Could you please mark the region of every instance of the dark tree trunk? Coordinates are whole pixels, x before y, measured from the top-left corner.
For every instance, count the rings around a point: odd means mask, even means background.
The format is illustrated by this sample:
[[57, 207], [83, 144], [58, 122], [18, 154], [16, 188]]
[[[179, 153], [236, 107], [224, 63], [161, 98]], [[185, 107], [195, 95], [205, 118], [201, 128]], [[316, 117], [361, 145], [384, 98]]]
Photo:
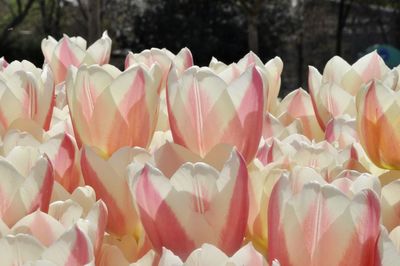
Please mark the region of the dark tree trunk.
[[88, 3], [88, 9], [87, 7], [88, 15], [88, 39], [89, 43], [93, 43], [94, 42], [100, 37], [101, 33], [100, 12], [101, 8], [100, 7], [100, 0], [89, 0]]
[[349, 12], [351, 7], [352, 1], [353, 0], [351, 0], [347, 3], [346, 4], [346, 0], [340, 0], [338, 12], [337, 24], [336, 37], [336, 54], [339, 56], [343, 55], [342, 54], [342, 47], [343, 31], [346, 25]]

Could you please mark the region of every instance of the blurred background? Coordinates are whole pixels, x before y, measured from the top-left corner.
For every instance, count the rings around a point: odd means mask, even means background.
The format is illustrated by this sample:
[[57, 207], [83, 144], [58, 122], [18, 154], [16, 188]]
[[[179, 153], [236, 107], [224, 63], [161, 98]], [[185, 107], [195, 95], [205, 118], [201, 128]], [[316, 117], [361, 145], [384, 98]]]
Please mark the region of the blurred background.
[[265, 62], [276, 55], [281, 57], [284, 62], [284, 70], [282, 76], [282, 95], [300, 86], [306, 87], [308, 65], [312, 65], [322, 71], [326, 61], [335, 55], [340, 55], [351, 64], [361, 56], [376, 49], [390, 67], [400, 65], [400, 0], [0, 0], [0, 57], [4, 56], [7, 61], [27, 59], [39, 66], [44, 64], [40, 46], [41, 40], [49, 35], [57, 39], [61, 38], [63, 33], [72, 36], [83, 36], [90, 44], [100, 37], [103, 31], [107, 30], [113, 41], [112, 63], [122, 68], [125, 55], [130, 51], [137, 52], [150, 47], [166, 48], [175, 53], [185, 46], [191, 49], [196, 65], [207, 65], [213, 56], [226, 63], [239, 60], [251, 49]]

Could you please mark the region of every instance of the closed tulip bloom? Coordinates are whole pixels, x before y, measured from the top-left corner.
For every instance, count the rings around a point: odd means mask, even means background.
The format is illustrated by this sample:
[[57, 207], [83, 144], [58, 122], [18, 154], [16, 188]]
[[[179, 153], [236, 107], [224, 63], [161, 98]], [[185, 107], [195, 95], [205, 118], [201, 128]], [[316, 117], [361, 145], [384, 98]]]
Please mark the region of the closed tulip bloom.
[[263, 83], [262, 78], [256, 66], [252, 65], [245, 70], [243, 74], [228, 83], [208, 68], [190, 67], [179, 78], [175, 70], [171, 70], [168, 80], [167, 97], [169, 120], [174, 142], [181, 145], [202, 156], [206, 155], [216, 144], [223, 143], [235, 146], [248, 163], [254, 158], [262, 132], [263, 118]]
[[41, 47], [45, 60], [50, 66], [54, 74], [56, 85], [64, 81], [66, 77], [69, 66], [73, 66], [78, 67], [82, 64], [97, 64], [101, 65], [109, 63], [112, 40], [108, 37], [107, 32], [104, 32], [101, 38], [94, 43], [88, 48], [86, 50], [86, 40], [80, 37], [69, 37], [65, 34], [58, 42], [51, 36], [42, 40]]
[[212, 69], [222, 77], [228, 84], [244, 73], [249, 66], [253, 64], [257, 66], [262, 76], [263, 81], [264, 105], [264, 111], [272, 112], [274, 111], [281, 84], [281, 75], [283, 68], [283, 64], [282, 60], [278, 57], [273, 58], [264, 64], [256, 54], [251, 51], [236, 63], [234, 63], [227, 65], [213, 57], [209, 65], [211, 69]]
[[184, 163], [169, 180], [160, 170], [148, 164], [131, 179], [131, 189], [134, 200], [137, 205], [140, 217], [146, 232], [150, 239], [156, 251], [161, 252], [164, 246], [184, 260], [188, 257], [191, 252], [206, 242], [216, 246], [229, 256], [233, 255], [240, 247], [243, 241], [249, 209], [248, 194], [248, 175], [245, 162], [237, 151], [233, 151], [220, 172], [206, 163]]
[[120, 148], [126, 146], [132, 146], [148, 147], [156, 126], [159, 98], [157, 90], [161, 74], [158, 65], [153, 65], [151, 69], [138, 65], [133, 66], [123, 72], [110, 65], [100, 66], [95, 65], [91, 66], [82, 66], [78, 69], [71, 69], [66, 84], [70, 112], [77, 142], [79, 146], [83, 144], [96, 147], [107, 157]]
[[400, 100], [399, 87], [397, 84], [398, 73], [394, 70], [382, 80], [375, 80], [364, 86], [357, 96], [357, 108], [358, 112], [357, 121], [359, 138], [361, 143], [369, 157], [378, 167], [389, 169], [400, 169], [400, 126], [399, 128]]
[[362, 84], [366, 83], [376, 78], [381, 78], [390, 71], [382, 59], [375, 51], [361, 58], [351, 66], [344, 60], [337, 56], [328, 61], [322, 75], [314, 67], [310, 66], [309, 69], [308, 84], [310, 93], [317, 118], [321, 128], [325, 130], [326, 125], [330, 119], [334, 118], [340, 115], [347, 114], [352, 117], [356, 117], [355, 101], [355, 97], [361, 88]]
[[312, 101], [310, 95], [305, 91], [301, 87], [300, 89], [295, 90], [290, 93], [280, 102], [276, 108], [275, 113], [277, 117], [282, 123], [283, 125], [288, 126], [292, 124], [296, 120], [298, 120], [302, 127], [301, 133], [310, 139], [314, 139], [318, 141], [323, 140], [323, 133], [321, 129], [315, 116], [314, 110], [312, 106]]
[[32, 125], [33, 126], [29, 129], [32, 134], [18, 130], [9, 130], [5, 135], [3, 139], [3, 156], [7, 156], [9, 153], [13, 153], [13, 149], [18, 146], [25, 147], [29, 149], [36, 149], [37, 154], [45, 154], [52, 164], [54, 171], [54, 179], [71, 192], [80, 185], [82, 181], [78, 160], [77, 161], [79, 151], [74, 138], [68, 134], [63, 133], [50, 137], [39, 128]]
[[0, 256], [0, 264], [5, 266], [22, 265], [53, 265], [68, 266], [73, 265], [77, 266], [94, 265], [94, 255], [92, 245], [89, 238], [86, 233], [82, 231], [76, 224], [64, 233], [48, 247], [42, 244], [33, 236], [26, 234], [9, 235], [2, 238], [0, 238], [0, 250], [2, 250], [2, 256]]
[[286, 125], [281, 121], [270, 113], [266, 113], [264, 117], [264, 120], [262, 133], [262, 137], [265, 141], [271, 138], [276, 138], [280, 140], [281, 140], [287, 137], [292, 134], [300, 134], [303, 132], [303, 128], [301, 123], [300, 121], [296, 119], [291, 123]]
[[192, 55], [189, 49], [185, 47], [181, 49], [179, 53], [175, 55], [167, 49], [163, 48], [164, 49], [153, 48], [144, 50], [139, 53], [135, 53], [129, 52], [125, 60], [125, 67], [126, 69], [131, 66], [137, 64], [143, 64], [150, 68], [155, 63], [159, 65], [162, 73], [162, 77], [160, 86], [159, 91], [165, 89], [166, 85], [167, 77], [172, 65], [181, 72], [194, 65]]
[[134, 207], [126, 177], [128, 164], [135, 160], [143, 165], [148, 160], [149, 154], [142, 149], [125, 147], [114, 153], [110, 158], [104, 159], [97, 153], [95, 149], [86, 146], [82, 148], [81, 159], [81, 163], [82, 173], [86, 183], [95, 189], [97, 198], [103, 200], [107, 206], [108, 210], [108, 216], [107, 231], [112, 234], [121, 237], [127, 234], [137, 237], [138, 231], [140, 224], [137, 213]]
[[0, 159], [0, 170], [2, 174], [0, 176], [0, 189], [1, 193], [0, 202], [0, 217], [10, 228], [19, 220], [26, 215], [39, 209], [45, 212], [48, 210], [53, 186], [54, 181], [53, 174], [53, 169], [48, 159], [44, 157], [37, 160], [29, 171], [29, 174], [25, 177], [10, 163], [4, 159]]
[[33, 120], [46, 130], [49, 129], [54, 103], [53, 99], [54, 95], [54, 89], [53, 76], [48, 66], [44, 66], [43, 70], [35, 67], [33, 64], [27, 61], [12, 61], [7, 67], [0, 71], [0, 89], [2, 92], [0, 98], [0, 126], [7, 130], [11, 123], [18, 119], [29, 120]]
[[381, 265], [379, 245], [380, 229], [380, 203], [374, 191], [364, 190], [354, 195], [352, 200], [332, 185], [322, 185], [316, 182], [307, 183], [300, 189], [294, 190], [290, 181], [286, 177], [282, 177], [275, 186], [271, 195], [268, 212], [268, 237], [269, 245], [268, 256], [269, 260], [277, 259], [283, 265]]

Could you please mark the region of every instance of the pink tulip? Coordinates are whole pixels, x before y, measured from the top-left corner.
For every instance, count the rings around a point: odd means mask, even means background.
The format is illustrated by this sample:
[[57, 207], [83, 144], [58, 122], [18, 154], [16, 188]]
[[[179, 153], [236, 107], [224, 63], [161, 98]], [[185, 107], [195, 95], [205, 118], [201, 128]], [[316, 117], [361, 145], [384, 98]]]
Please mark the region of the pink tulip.
[[361, 143], [369, 157], [377, 166], [388, 169], [400, 169], [400, 134], [398, 117], [400, 113], [400, 106], [398, 102], [400, 98], [399, 89], [397, 85], [396, 75], [395, 70], [382, 80], [375, 80], [364, 86], [357, 96], [357, 106], [358, 114], [357, 119], [358, 129], [358, 133]]
[[125, 147], [116, 152], [109, 158], [105, 159], [98, 155], [94, 149], [85, 146], [82, 150], [81, 159], [81, 169], [86, 183], [95, 189], [97, 198], [103, 200], [107, 206], [108, 210], [108, 216], [107, 231], [113, 234], [121, 237], [127, 234], [137, 236], [137, 231], [140, 226], [140, 222], [133, 204], [131, 195], [126, 177], [127, 173], [126, 169], [129, 163], [134, 160], [143, 164], [148, 160], [149, 156], [147, 152], [142, 149]]
[[275, 184], [281, 175], [286, 171], [280, 163], [271, 163], [264, 167], [256, 158], [249, 167], [249, 207], [248, 226], [246, 236], [246, 240], [251, 241], [258, 251], [265, 255], [268, 248], [268, 205], [271, 192]]
[[161, 49], [156, 48], [152, 48], [149, 50], [144, 50], [139, 53], [134, 53], [130, 52], [126, 57], [125, 62], [125, 69], [126, 69], [133, 65], [138, 64], [143, 64], [150, 68], [154, 64], [158, 64], [160, 68], [162, 73], [162, 77], [160, 86], [159, 91], [165, 89], [167, 80], [167, 77], [172, 65], [181, 72], [194, 65], [192, 55], [189, 49], [185, 47], [181, 49], [179, 53], [175, 55], [165, 48]]
[[78, 162], [78, 149], [73, 137], [67, 134], [63, 133], [49, 138], [40, 128], [32, 124], [28, 131], [33, 133], [31, 134], [27, 132], [22, 132], [18, 130], [11, 130], [6, 133], [3, 140], [3, 154], [7, 155], [12, 152], [15, 147], [19, 146], [28, 147], [28, 149], [37, 149], [36, 153], [46, 154], [47, 158], [49, 159], [54, 169], [54, 179], [67, 189], [70, 192], [80, 185], [82, 180]]
[[0, 202], [0, 217], [8, 226], [12, 226], [20, 219], [26, 215], [39, 209], [45, 212], [48, 210], [49, 205], [54, 181], [53, 176], [53, 170], [51, 164], [47, 158], [43, 157], [36, 161], [33, 167], [29, 170], [29, 174], [25, 177], [21, 175], [21, 173], [16, 170], [12, 164], [3, 159], [0, 160], [0, 170], [2, 174], [0, 176], [0, 189], [1, 193]]
[[265, 64], [264, 64], [257, 55], [252, 52], [250, 52], [236, 63], [233, 63], [227, 66], [227, 65], [219, 61], [213, 57], [210, 63], [210, 68], [214, 70], [225, 82], [230, 83], [244, 73], [249, 66], [253, 65], [257, 66], [261, 74], [264, 83], [263, 87], [264, 101], [264, 111], [273, 111], [276, 103], [280, 88], [281, 82], [281, 75], [283, 68], [283, 64], [282, 60], [278, 56], [270, 60]]
[[[38, 210], [24, 217], [20, 220], [11, 228], [5, 231], [3, 227], [2, 235], [15, 235], [22, 233], [31, 235], [43, 245], [49, 247], [70, 228], [76, 226], [89, 237], [92, 244], [94, 255], [98, 252], [102, 243], [107, 217], [107, 210], [105, 204], [101, 201], [99, 201], [93, 205], [86, 217], [79, 210], [79, 206], [74, 202], [57, 203], [57, 213], [53, 211], [56, 216], [52, 216]], [[66, 216], [70, 220], [67, 222]]]
[[169, 180], [161, 171], [148, 164], [131, 179], [131, 189], [134, 200], [137, 204], [142, 223], [156, 251], [161, 252], [163, 246], [168, 248], [181, 258], [186, 259], [192, 251], [205, 243], [213, 244], [231, 257], [241, 246], [245, 232], [248, 213], [248, 176], [245, 162], [237, 151], [233, 151], [230, 157], [220, 172], [206, 163], [184, 163]]
[[269, 244], [268, 256], [269, 260], [278, 259], [282, 265], [381, 265], [380, 251], [378, 245], [380, 233], [380, 205], [376, 194], [370, 190], [363, 190], [350, 199], [332, 185], [322, 185], [316, 182], [307, 183], [297, 192], [291, 188], [292, 184], [286, 177], [282, 177], [275, 186], [272, 192], [269, 204], [268, 220]]
[[[257, 252], [251, 244], [247, 244], [243, 247], [238, 250], [233, 256], [229, 257], [222, 251], [219, 248], [209, 244], [203, 244], [201, 247], [193, 251], [186, 260], [184, 264], [181, 259], [173, 254], [170, 250], [163, 248], [162, 255], [160, 259], [159, 266], [204, 266], [208, 265], [231, 266], [264, 266], [268, 265], [268, 264], [260, 253]], [[278, 266], [277, 261], [274, 265]]]
[[16, 120], [20, 119], [36, 121], [40, 126], [46, 130], [49, 128], [54, 103], [53, 99], [54, 95], [53, 80], [52, 74], [47, 65], [42, 70], [37, 68], [31, 63], [27, 61], [12, 61], [7, 67], [0, 71], [0, 86], [2, 93], [0, 99], [0, 126], [6, 129]]
[[244, 73], [228, 84], [218, 75], [207, 68], [192, 67], [186, 70], [179, 79], [175, 70], [171, 70], [168, 80], [167, 95], [167, 101], [170, 125], [174, 142], [181, 145], [202, 156], [206, 154], [217, 144], [224, 143], [236, 146], [245, 159], [249, 163], [255, 155], [261, 135], [263, 119], [263, 82], [260, 74], [256, 67], [252, 65], [246, 69]]
[[278, 105], [275, 111], [275, 113], [284, 126], [288, 126], [296, 120], [300, 122], [302, 129], [301, 133], [310, 139], [323, 140], [323, 133], [321, 129], [315, 116], [314, 110], [312, 106], [312, 101], [310, 96], [307, 92], [300, 88], [293, 91], [286, 96]]
[[0, 264], [5, 266], [20, 265], [58, 265], [67, 266], [74, 265], [79, 266], [90, 265], [94, 265], [94, 256], [90, 240], [84, 232], [80, 230], [78, 226], [74, 226], [63, 234], [52, 244], [47, 248], [32, 236], [25, 234], [9, 235], [0, 239], [0, 250], [2, 250], [2, 256], [0, 256]]
[[84, 144], [98, 148], [104, 156], [109, 156], [118, 149], [125, 146], [134, 146], [147, 147], [151, 140], [156, 125], [159, 99], [157, 90], [161, 74], [159, 67], [155, 65], [150, 69], [138, 65], [131, 67], [123, 72], [110, 65], [103, 66], [82, 66], [78, 69], [71, 69], [66, 84], [70, 112], [77, 141], [79, 146]]
[[283, 123], [278, 119], [271, 114], [270, 113], [266, 113], [264, 117], [264, 121], [263, 125], [262, 136], [266, 141], [270, 138], [276, 138], [280, 140], [281, 140], [287, 137], [292, 134], [301, 134], [303, 131], [303, 129], [300, 121], [296, 119], [291, 123], [286, 125]]
[[341, 58], [336, 56], [327, 62], [322, 76], [315, 67], [309, 67], [308, 85], [316, 115], [322, 129], [325, 130], [326, 125], [330, 119], [334, 118], [340, 115], [347, 114], [352, 117], [356, 117], [355, 103], [355, 96], [361, 88], [362, 84], [366, 83], [375, 78], [382, 78], [389, 70], [380, 56], [375, 51], [361, 58], [351, 66]]
[[101, 65], [106, 64], [109, 62], [111, 50], [111, 39], [108, 37], [107, 32], [104, 32], [101, 38], [94, 43], [88, 48], [86, 50], [86, 40], [80, 37], [69, 37], [65, 35], [57, 42], [54, 38], [50, 36], [46, 39], [42, 39], [41, 48], [46, 62], [50, 65], [55, 77], [55, 84], [57, 85], [65, 80], [69, 66], [73, 66], [78, 67], [82, 64], [97, 64]]

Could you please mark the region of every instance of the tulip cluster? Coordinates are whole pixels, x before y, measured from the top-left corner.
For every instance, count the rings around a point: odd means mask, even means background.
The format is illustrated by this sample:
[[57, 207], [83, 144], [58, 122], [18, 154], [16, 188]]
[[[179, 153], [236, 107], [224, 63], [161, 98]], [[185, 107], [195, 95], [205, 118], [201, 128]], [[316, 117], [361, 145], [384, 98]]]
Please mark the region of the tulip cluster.
[[284, 62], [277, 56], [264, 64], [252, 51], [236, 63], [228, 65], [213, 58], [208, 66], [195, 66], [190, 49], [184, 48], [176, 55], [165, 49], [153, 49], [127, 55], [123, 71], [110, 64], [111, 40], [106, 33], [88, 48], [83, 38], [65, 36], [58, 41], [51, 37], [42, 41], [42, 51], [45, 59], [42, 69], [27, 61], [0, 62], [0, 265], [122, 265], [153, 266], [198, 265], [297, 266], [371, 265], [400, 266], [400, 68], [389, 69], [377, 53], [372, 52], [351, 65], [338, 56], [329, 60], [321, 75], [315, 67], [309, 67], [308, 90], [296, 89], [282, 99], [278, 98]]

